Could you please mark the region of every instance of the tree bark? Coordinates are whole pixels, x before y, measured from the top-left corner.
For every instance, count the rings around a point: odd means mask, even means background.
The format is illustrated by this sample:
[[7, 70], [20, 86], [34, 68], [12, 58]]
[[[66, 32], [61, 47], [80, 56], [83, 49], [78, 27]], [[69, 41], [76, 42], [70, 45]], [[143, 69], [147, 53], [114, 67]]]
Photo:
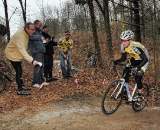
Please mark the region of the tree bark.
[[99, 1], [100, 0], [95, 0], [99, 8], [103, 15], [104, 21], [105, 30], [106, 34], [107, 42], [106, 42], [109, 55], [112, 60], [113, 56], [113, 52], [112, 41], [111, 29], [110, 26], [111, 28], [110, 23], [109, 11], [108, 0], [103, 0], [103, 8], [102, 6]]
[[24, 22], [25, 25], [26, 23], [26, 0], [25, 1], [24, 7], [23, 4], [22, 0], [19, 0], [19, 1], [21, 8]]
[[115, 3], [114, 4], [114, 0], [111, 0], [113, 6], [114, 12], [114, 19], [116, 23], [116, 27], [115, 32], [116, 30], [116, 37], [115, 35], [116, 39], [117, 41], [119, 38], [119, 31], [118, 24], [119, 26], [118, 21], [118, 19], [117, 14], [118, 14]]
[[144, 6], [144, 1], [142, 0], [140, 0], [141, 7], [142, 15], [141, 20], [142, 18], [142, 35], [145, 40], [145, 19]]
[[107, 37], [107, 41], [108, 45], [109, 55], [112, 60], [113, 57], [113, 51], [112, 40], [111, 27], [110, 23], [109, 10], [108, 0], [103, 0], [104, 12], [104, 19], [105, 29]]
[[135, 0], [133, 1], [134, 11], [134, 16], [135, 30], [135, 40], [141, 42], [141, 34], [140, 25], [140, 21], [139, 8], [139, 0]]
[[155, 83], [156, 87], [157, 85], [158, 81], [157, 83], [158, 79], [158, 71], [159, 73], [158, 67], [159, 63], [158, 65], [159, 61], [158, 63], [158, 57], [157, 53], [158, 49], [157, 40], [157, 23], [156, 8], [156, 2], [157, 1], [153, 0], [153, 9], [154, 7], [153, 16], [153, 34], [152, 32], [153, 38], [153, 42], [154, 46], [153, 44], [154, 48], [154, 67], [155, 75], [154, 74]]
[[93, 37], [95, 45], [95, 53], [97, 56], [99, 65], [101, 66], [102, 65], [102, 61], [100, 47], [98, 39], [97, 28], [96, 20], [94, 12], [93, 0], [88, 0], [87, 3], [89, 7], [89, 10], [91, 18], [91, 23], [92, 27]]
[[9, 42], [10, 38], [10, 27], [9, 22], [8, 11], [8, 7], [7, 0], [2, 0], [4, 6], [5, 14], [6, 27], [7, 31], [7, 39]]

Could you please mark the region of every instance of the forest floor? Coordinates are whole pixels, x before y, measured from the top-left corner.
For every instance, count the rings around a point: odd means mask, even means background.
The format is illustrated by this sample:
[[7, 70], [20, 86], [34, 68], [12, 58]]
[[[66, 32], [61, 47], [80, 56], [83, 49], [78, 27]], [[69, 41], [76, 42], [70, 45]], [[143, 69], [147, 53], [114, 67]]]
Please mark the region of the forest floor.
[[58, 69], [55, 71], [55, 75], [60, 79], [50, 83], [50, 85], [41, 89], [32, 88], [31, 85], [32, 70], [32, 66], [26, 63], [24, 70], [24, 77], [26, 85], [31, 88], [31, 96], [17, 96], [16, 91], [15, 82], [11, 83], [8, 89], [1, 94], [0, 95], [0, 130], [160, 130], [160, 122], [159, 118], [160, 112], [160, 107], [153, 107], [148, 106], [141, 112], [136, 113], [132, 110], [131, 106], [126, 105], [122, 105], [118, 111], [112, 115], [108, 116], [104, 115], [101, 111], [101, 107], [100, 106], [102, 94], [109, 80], [104, 80], [104, 78], [100, 71], [99, 73], [94, 69], [86, 69], [91, 73], [87, 73], [86, 70], [80, 70], [73, 78], [66, 80], [62, 79]]
[[0, 129], [3, 130], [160, 130], [160, 122], [159, 118], [160, 112], [160, 108], [156, 107], [149, 107], [145, 108], [142, 112], [137, 113], [133, 111], [131, 107], [127, 105], [122, 105], [118, 111], [110, 116], [104, 115], [101, 111], [100, 107], [101, 97], [82, 97], [74, 96], [69, 98], [65, 98], [58, 102], [50, 102], [40, 107], [39, 106], [35, 106], [31, 108], [27, 106], [22, 107], [11, 111], [0, 113]]

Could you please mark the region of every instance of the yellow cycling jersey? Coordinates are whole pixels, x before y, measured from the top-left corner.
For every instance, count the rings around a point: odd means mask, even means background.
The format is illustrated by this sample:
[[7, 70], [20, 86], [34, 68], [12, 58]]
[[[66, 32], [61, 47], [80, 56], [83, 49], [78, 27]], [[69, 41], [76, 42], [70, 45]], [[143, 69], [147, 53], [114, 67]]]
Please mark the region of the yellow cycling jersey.
[[72, 39], [66, 40], [66, 38], [64, 38], [60, 40], [58, 44], [58, 47], [64, 51], [65, 52], [69, 51], [67, 50], [70, 49], [73, 47], [73, 40]]
[[141, 53], [140, 49], [144, 52], [148, 59], [149, 59], [148, 51], [147, 50], [142, 44], [138, 42], [130, 41], [130, 42], [129, 46], [125, 48], [122, 46], [122, 48], [121, 48], [124, 53], [127, 53], [129, 59], [133, 58], [135, 60], [141, 60], [141, 56], [140, 58]]

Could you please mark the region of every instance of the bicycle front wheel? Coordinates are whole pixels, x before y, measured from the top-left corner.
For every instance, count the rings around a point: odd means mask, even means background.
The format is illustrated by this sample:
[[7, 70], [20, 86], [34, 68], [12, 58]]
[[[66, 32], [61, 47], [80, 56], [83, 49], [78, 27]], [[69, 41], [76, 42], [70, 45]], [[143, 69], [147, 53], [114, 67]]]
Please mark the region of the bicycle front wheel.
[[118, 111], [119, 106], [121, 105], [122, 101], [123, 92], [121, 91], [118, 96], [118, 91], [120, 90], [122, 82], [120, 80], [116, 80], [114, 81], [110, 84], [106, 90], [102, 99], [101, 105], [102, 111], [104, 114], [108, 115], [114, 113], [117, 109]]

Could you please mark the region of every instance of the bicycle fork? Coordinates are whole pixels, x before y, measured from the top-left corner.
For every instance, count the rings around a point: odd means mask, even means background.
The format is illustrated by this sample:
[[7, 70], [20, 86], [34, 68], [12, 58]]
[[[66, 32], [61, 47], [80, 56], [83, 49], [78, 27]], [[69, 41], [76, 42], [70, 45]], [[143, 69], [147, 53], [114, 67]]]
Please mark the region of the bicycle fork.
[[[129, 87], [128, 85], [125, 85], [125, 79], [122, 79], [120, 80], [121, 82], [119, 82], [113, 92], [112, 92], [111, 96], [113, 97], [114, 96], [115, 99], [117, 99], [121, 93], [124, 86], [126, 88], [127, 96], [128, 97], [128, 101], [134, 101], [133, 97], [134, 97], [134, 94], [135, 94], [137, 88], [137, 84], [136, 83], [134, 89], [133, 89], [132, 93], [130, 92]], [[114, 96], [115, 93], [117, 94]], [[118, 92], [116, 92], [118, 90]], [[119, 89], [119, 90], [118, 89]]]
[[[119, 80], [122, 82], [119, 82], [111, 95], [112, 97], [117, 90], [118, 89], [119, 89], [116, 95], [115, 94], [115, 99], [117, 99], [121, 93], [124, 85], [125, 81], [124, 79]], [[120, 85], [120, 89], [119, 87]]]

